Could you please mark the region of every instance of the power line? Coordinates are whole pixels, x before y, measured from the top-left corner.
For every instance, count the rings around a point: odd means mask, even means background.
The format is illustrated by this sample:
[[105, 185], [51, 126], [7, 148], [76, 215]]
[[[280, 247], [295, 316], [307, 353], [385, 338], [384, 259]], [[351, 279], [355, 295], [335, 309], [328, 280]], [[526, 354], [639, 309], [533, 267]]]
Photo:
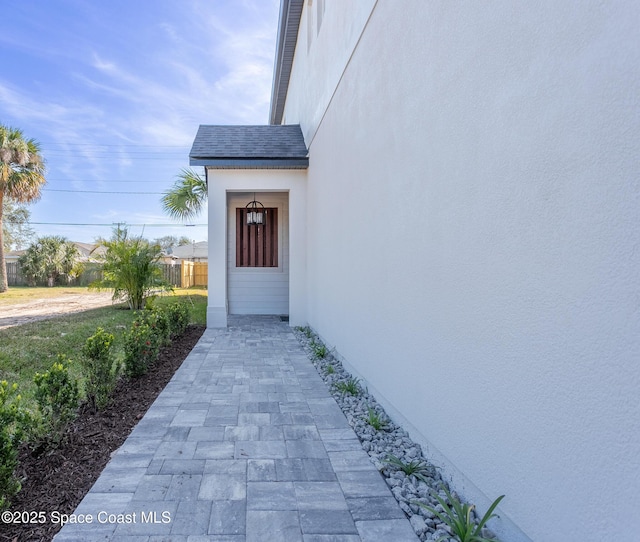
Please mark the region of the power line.
[[162, 181], [134, 180], [107, 180], [85, 179], [47, 179], [47, 183], [72, 182], [102, 183], [147, 183], [162, 184]]
[[107, 147], [116, 147], [120, 148], [124, 147], [147, 148], [181, 148], [186, 149], [190, 148], [190, 145], [154, 145], [132, 144], [111, 144], [89, 143], [71, 143], [49, 142], [42, 142], [41, 145], [44, 146], [52, 145], [67, 146], [84, 146]]
[[[207, 226], [207, 224], [149, 224], [139, 223], [133, 224], [122, 221], [118, 222], [104, 223], [72, 223], [50, 222], [28, 222], [24, 225], [41, 225], [64, 226], [105, 226], [112, 227], [118, 225], [122, 225], [128, 227], [198, 227]], [[5, 223], [12, 224], [17, 224], [20, 222], [5, 221]]]
[[[87, 154], [97, 158], [101, 158], [118, 157], [123, 158], [130, 157], [137, 160], [142, 159], [178, 159], [187, 158], [187, 153], [147, 152], [130, 152], [126, 151], [120, 152], [96, 151], [88, 151]], [[54, 150], [56, 151], [49, 150], [42, 153], [45, 157], [63, 157], [73, 153], [71, 151]]]
[[106, 181], [102, 179], [47, 179], [47, 183], [76, 183], [74, 182], [83, 183], [130, 183], [148, 183], [161, 184], [164, 182], [175, 182], [173, 181], [140, 181], [136, 180], [126, 181]]
[[[131, 160], [139, 161], [144, 160], [166, 161], [170, 160], [174, 161], [181, 160], [187, 157], [183, 155], [169, 156], [165, 154], [159, 154], [151, 156], [145, 156], [131, 157]], [[113, 154], [109, 155], [94, 156], [97, 159], [108, 159], [114, 157], [118, 157], [127, 158], [127, 155], [123, 154]], [[53, 155], [52, 158], [58, 158], [68, 156], [69, 153], [62, 153], [57, 155]], [[43, 154], [46, 158], [48, 155], [45, 151]]]
[[42, 191], [53, 192], [79, 193], [109, 194], [120, 194], [124, 195], [128, 194], [145, 195], [163, 195], [165, 192], [152, 192], [130, 191], [125, 192], [121, 191], [105, 191], [83, 190], [51, 189], [43, 188]]
[[[102, 153], [115, 154], [120, 154], [124, 153], [131, 154], [183, 154], [183, 151], [178, 151], [144, 150], [129, 150], [125, 148], [113, 149], [99, 149], [86, 149], [80, 152]], [[46, 150], [46, 152], [63, 153], [67, 153], [72, 151], [69, 149], [61, 149], [63, 148], [55, 149], [51, 148]]]

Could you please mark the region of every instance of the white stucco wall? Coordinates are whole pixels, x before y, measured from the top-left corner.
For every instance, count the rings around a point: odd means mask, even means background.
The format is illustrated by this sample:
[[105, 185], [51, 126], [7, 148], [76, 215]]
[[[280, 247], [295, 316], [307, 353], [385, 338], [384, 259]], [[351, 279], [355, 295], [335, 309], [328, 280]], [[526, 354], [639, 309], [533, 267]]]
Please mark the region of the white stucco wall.
[[[634, 1], [455, 2], [379, 0], [323, 114], [303, 90], [313, 77], [304, 66], [324, 65], [329, 59], [307, 59], [297, 50], [285, 119], [301, 123], [309, 145], [307, 251], [309, 322], [389, 406], [401, 413], [458, 489], [482, 508], [500, 494], [506, 494], [496, 527], [504, 540], [583, 541], [630, 539], [640, 531], [637, 496], [640, 485], [640, 221], [640, 48], [638, 38], [640, 4]], [[328, 24], [345, 3], [327, 0], [322, 30], [331, 42], [341, 27]], [[308, 54], [325, 54], [318, 47]]]
[[208, 168], [208, 236], [209, 246], [207, 327], [226, 327], [228, 308], [228, 281], [225, 258], [228, 234], [227, 205], [229, 194], [244, 192], [253, 198], [253, 193], [284, 193], [288, 195], [288, 225], [289, 317], [292, 326], [305, 324], [307, 320], [306, 311], [306, 170], [249, 169], [245, 170]]
[[291, 80], [282, 124], [298, 124], [300, 118], [304, 118], [303, 132], [306, 142], [311, 141], [347, 65], [375, 4], [377, 0], [359, 0], [355, 2], [310, 1], [306, 0], [299, 28], [298, 43], [296, 50], [296, 69], [298, 76]]

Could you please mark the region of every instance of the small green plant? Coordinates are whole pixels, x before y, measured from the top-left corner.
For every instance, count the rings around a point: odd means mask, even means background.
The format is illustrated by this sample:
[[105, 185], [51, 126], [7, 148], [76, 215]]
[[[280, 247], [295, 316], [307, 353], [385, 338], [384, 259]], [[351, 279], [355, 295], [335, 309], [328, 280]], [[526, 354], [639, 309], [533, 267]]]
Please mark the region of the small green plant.
[[312, 335], [312, 332], [309, 326], [296, 326], [295, 328], [297, 332], [303, 333], [306, 337], [307, 339], [311, 339]]
[[365, 419], [366, 422], [377, 431], [380, 431], [387, 427], [388, 422], [384, 420], [383, 416], [379, 415], [375, 410], [368, 406], [368, 415]]
[[111, 350], [115, 335], [106, 332], [101, 328], [97, 328], [96, 333], [87, 339], [82, 349], [83, 357], [82, 361], [85, 379], [85, 386], [87, 398], [96, 410], [105, 407], [117, 380], [117, 372], [114, 366], [114, 361]]
[[329, 364], [328, 364], [325, 369], [325, 374], [327, 375], [334, 374], [335, 372], [333, 365]]
[[56, 442], [61, 438], [64, 427], [76, 414], [79, 398], [78, 382], [70, 376], [69, 371], [70, 360], [64, 355], [59, 354], [56, 361], [48, 371], [42, 374], [37, 372], [33, 379], [36, 386], [35, 397], [42, 416], [48, 438]]
[[424, 460], [413, 460], [409, 462], [405, 462], [392, 454], [388, 454], [386, 459], [383, 462], [403, 472], [408, 476], [414, 475], [418, 479], [427, 482], [427, 477], [433, 475], [435, 467], [431, 466]]
[[128, 376], [133, 378], [141, 376], [148, 372], [150, 366], [155, 362], [158, 357], [159, 351], [159, 342], [156, 335], [148, 324], [137, 320], [132, 323], [130, 330], [124, 333], [124, 363], [125, 371]]
[[361, 390], [360, 383], [359, 385], [360, 380], [355, 377], [351, 377], [345, 381], [338, 382], [334, 384], [334, 388], [343, 395], [347, 395], [347, 394], [355, 396], [359, 395]]
[[[493, 512], [500, 502], [505, 497], [503, 495], [497, 498], [491, 505], [481, 520], [476, 524], [471, 515], [476, 505], [470, 505], [466, 503], [461, 503], [459, 499], [453, 497], [446, 487], [442, 487], [451, 506], [438, 494], [434, 495], [444, 510], [440, 512], [422, 503], [417, 502], [418, 505], [428, 510], [434, 514], [450, 528], [453, 536], [461, 542], [494, 542], [496, 541], [482, 536], [482, 530], [485, 525], [491, 518], [497, 516]], [[448, 536], [444, 536], [439, 539], [439, 542], [448, 538]]]
[[327, 348], [324, 344], [318, 343], [313, 342], [311, 346], [314, 358], [317, 359], [323, 359], [327, 356], [328, 352]]
[[15, 470], [18, 464], [18, 447], [22, 439], [25, 427], [29, 424], [31, 418], [28, 413], [21, 405], [21, 397], [18, 391], [17, 384], [10, 385], [5, 381], [0, 381], [0, 511], [9, 508], [11, 499], [22, 489], [20, 482], [15, 475]]

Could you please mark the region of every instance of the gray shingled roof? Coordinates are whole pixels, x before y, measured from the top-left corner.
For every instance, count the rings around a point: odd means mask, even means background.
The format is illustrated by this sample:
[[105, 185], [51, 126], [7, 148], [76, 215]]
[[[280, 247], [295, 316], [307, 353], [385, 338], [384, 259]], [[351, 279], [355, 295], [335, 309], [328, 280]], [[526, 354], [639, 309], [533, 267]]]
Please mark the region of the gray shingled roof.
[[189, 156], [191, 165], [196, 165], [225, 168], [308, 168], [308, 151], [299, 125], [262, 125], [256, 126], [200, 125]]

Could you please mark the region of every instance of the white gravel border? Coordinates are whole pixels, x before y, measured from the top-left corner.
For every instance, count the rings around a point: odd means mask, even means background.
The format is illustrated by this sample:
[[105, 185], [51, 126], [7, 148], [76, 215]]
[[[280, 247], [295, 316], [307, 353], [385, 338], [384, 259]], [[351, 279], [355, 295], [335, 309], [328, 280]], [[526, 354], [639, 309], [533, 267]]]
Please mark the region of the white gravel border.
[[[415, 503], [420, 502], [441, 512], [443, 509], [433, 495], [437, 494], [447, 502], [447, 497], [442, 488], [449, 488], [436, 467], [425, 459], [420, 446], [412, 441], [405, 430], [393, 422], [371, 394], [358, 382], [359, 394], [355, 396], [340, 391], [336, 388], [336, 384], [354, 382], [353, 378], [344, 368], [342, 364], [311, 329], [307, 328], [293, 328], [294, 333], [343, 412], [374, 465], [384, 477], [392, 493], [407, 516], [418, 537], [424, 542], [442, 539], [456, 542], [456, 538], [451, 538], [451, 530], [436, 515]], [[406, 463], [417, 461], [423, 464], [423, 480], [413, 475], [409, 476], [385, 461], [391, 454]], [[382, 429], [376, 430], [367, 421], [371, 412], [387, 424]], [[324, 346], [326, 350], [325, 358], [320, 358], [314, 354], [314, 344], [316, 348]], [[485, 527], [482, 534], [487, 538], [495, 538], [495, 534]], [[453, 498], [460, 498], [456, 493], [452, 492]], [[474, 510], [474, 521], [479, 521]]]

